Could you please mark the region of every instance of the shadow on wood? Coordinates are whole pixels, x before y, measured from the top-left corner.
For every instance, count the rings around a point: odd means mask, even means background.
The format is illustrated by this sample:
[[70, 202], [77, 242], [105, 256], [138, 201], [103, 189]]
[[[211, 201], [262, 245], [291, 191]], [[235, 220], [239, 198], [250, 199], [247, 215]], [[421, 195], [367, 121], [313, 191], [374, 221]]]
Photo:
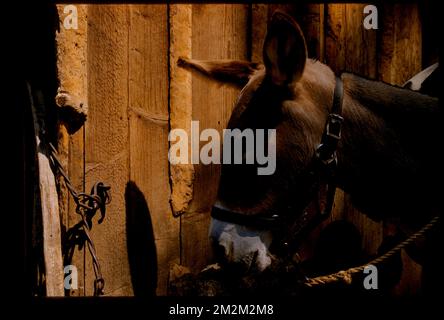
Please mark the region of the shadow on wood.
[[148, 205], [144, 195], [133, 181], [129, 181], [126, 186], [125, 194], [127, 247], [131, 278], [134, 294], [136, 296], [154, 296], [156, 291], [157, 283], [157, 258], [153, 228]]

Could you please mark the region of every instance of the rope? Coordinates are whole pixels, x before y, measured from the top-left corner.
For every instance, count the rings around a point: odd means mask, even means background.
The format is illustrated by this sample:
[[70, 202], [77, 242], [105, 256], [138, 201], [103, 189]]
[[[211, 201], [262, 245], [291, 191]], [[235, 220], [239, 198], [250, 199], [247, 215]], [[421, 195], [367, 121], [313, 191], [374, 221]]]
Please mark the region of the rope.
[[376, 265], [386, 261], [401, 250], [408, 246], [421, 237], [434, 226], [439, 220], [440, 216], [435, 216], [432, 220], [418, 231], [381, 256], [375, 259], [364, 265], [359, 266], [350, 268], [346, 270], [342, 270], [338, 272], [327, 275], [311, 278], [307, 278], [303, 285], [310, 287], [314, 287], [320, 285], [328, 284], [340, 281], [342, 281], [347, 284], [352, 284], [352, 275], [358, 273], [362, 273], [365, 268], [370, 265]]

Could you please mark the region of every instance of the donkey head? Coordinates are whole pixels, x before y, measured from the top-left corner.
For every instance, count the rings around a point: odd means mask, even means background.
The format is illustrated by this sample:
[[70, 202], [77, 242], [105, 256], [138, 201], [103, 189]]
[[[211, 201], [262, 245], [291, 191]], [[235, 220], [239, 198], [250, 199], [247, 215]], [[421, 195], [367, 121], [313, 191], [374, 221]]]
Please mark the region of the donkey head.
[[[321, 139], [329, 109], [332, 103], [335, 80], [333, 72], [326, 66], [319, 62], [308, 59], [304, 37], [297, 23], [290, 16], [278, 11], [271, 18], [263, 48], [263, 65], [248, 62], [234, 61], [223, 61], [217, 62], [182, 59], [178, 62], [184, 66], [194, 69], [220, 81], [230, 82], [244, 88], [240, 93], [228, 124], [228, 129], [254, 129], [275, 130], [275, 137], [267, 136], [265, 149], [272, 144], [276, 159], [276, 166], [272, 174], [258, 175], [259, 164], [223, 164], [216, 207], [250, 216], [260, 215], [264, 212], [297, 217], [310, 202], [314, 184], [313, 177], [310, 173], [316, 148]], [[228, 261], [240, 263], [249, 268], [253, 267], [261, 271], [271, 263], [271, 255], [268, 250], [274, 234], [269, 230], [257, 229], [223, 221], [212, 218], [210, 236], [219, 247]], [[242, 158], [247, 157], [247, 151], [243, 150]]]

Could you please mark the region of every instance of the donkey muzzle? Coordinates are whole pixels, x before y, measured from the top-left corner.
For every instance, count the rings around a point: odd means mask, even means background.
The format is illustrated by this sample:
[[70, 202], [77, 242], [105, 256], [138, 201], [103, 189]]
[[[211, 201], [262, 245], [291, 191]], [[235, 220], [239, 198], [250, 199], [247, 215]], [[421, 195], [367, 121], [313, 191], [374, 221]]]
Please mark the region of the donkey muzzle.
[[240, 266], [240, 269], [247, 271], [253, 271], [251, 270], [261, 271], [265, 270], [271, 263], [271, 256], [268, 250], [272, 240], [272, 236], [270, 231], [258, 230], [248, 227], [212, 218], [210, 228], [210, 239], [212, 240], [216, 255], [220, 259], [227, 264]]

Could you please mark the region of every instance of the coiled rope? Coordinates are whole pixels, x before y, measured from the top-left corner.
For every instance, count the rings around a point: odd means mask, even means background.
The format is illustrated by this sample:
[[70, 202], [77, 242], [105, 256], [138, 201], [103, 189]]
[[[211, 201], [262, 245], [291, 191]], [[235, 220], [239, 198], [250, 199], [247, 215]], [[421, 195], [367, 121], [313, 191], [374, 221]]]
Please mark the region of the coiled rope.
[[419, 238], [424, 236], [427, 231], [434, 227], [439, 220], [440, 216], [435, 216], [431, 221], [415, 233], [384, 254], [366, 264], [357, 267], [353, 267], [346, 270], [342, 270], [338, 272], [327, 275], [320, 276], [312, 278], [307, 278], [303, 284], [308, 287], [313, 287], [332, 283], [342, 281], [348, 284], [352, 284], [352, 275], [358, 273], [362, 273], [365, 268], [370, 265], [376, 265], [384, 262], [403, 249], [411, 244]]

